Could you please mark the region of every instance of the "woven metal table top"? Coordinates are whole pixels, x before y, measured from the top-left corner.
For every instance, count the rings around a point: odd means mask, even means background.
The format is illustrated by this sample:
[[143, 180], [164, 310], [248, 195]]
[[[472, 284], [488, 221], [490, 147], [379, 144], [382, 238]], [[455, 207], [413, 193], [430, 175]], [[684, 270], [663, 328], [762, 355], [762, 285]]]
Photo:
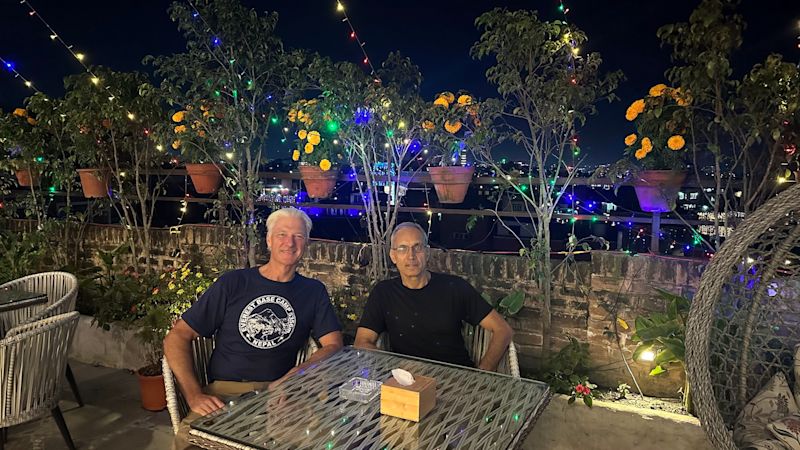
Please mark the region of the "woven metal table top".
[[[549, 388], [545, 383], [384, 352], [347, 347], [335, 355], [290, 378], [271, 392], [259, 392], [231, 402], [225, 408], [192, 423], [192, 428], [208, 439], [216, 438], [240, 448], [270, 449], [511, 449], [517, 446], [549, 401]], [[356, 376], [381, 381], [389, 380], [392, 368], [402, 368], [414, 374], [436, 379], [436, 407], [418, 423], [380, 414], [380, 397], [366, 404], [346, 400], [339, 397], [339, 386]]]

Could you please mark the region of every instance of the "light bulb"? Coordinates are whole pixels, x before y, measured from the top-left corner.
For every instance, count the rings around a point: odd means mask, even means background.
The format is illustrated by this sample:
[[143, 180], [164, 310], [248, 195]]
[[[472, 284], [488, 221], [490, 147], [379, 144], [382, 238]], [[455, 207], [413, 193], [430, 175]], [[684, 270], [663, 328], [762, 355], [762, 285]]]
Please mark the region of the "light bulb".
[[127, 115], [128, 119], [131, 120], [135, 120], [135, 115], [133, 113], [129, 112]]
[[646, 350], [640, 354], [639, 359], [642, 361], [654, 361], [655, 357], [655, 353], [651, 350]]
[[32, 87], [32, 82], [30, 81], [25, 81], [24, 83], [26, 87]]
[[95, 76], [91, 78], [91, 82], [96, 85], [99, 84], [100, 80], [98, 77]]
[[76, 53], [75, 56], [79, 61], [83, 61], [85, 57], [86, 56], [82, 53]]
[[341, 2], [338, 2], [337, 0], [337, 10], [338, 12], [342, 12], [344, 11], [344, 7]]

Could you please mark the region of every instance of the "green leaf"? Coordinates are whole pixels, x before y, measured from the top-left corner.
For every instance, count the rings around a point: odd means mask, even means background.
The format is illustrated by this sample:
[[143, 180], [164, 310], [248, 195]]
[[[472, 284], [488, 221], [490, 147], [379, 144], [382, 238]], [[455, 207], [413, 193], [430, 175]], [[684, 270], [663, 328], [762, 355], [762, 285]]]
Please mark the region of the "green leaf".
[[502, 299], [499, 303], [500, 306], [506, 309], [509, 315], [514, 315], [520, 311], [524, 304], [524, 292], [518, 289]]
[[661, 366], [674, 362], [678, 362], [675, 355], [671, 350], [667, 349], [662, 349], [655, 357], [654, 363]]
[[584, 396], [583, 399], [585, 405], [591, 408], [593, 404], [593, 400], [591, 396]]
[[649, 375], [651, 376], [655, 376], [666, 372], [666, 370], [664, 369], [659, 365], [650, 371]]

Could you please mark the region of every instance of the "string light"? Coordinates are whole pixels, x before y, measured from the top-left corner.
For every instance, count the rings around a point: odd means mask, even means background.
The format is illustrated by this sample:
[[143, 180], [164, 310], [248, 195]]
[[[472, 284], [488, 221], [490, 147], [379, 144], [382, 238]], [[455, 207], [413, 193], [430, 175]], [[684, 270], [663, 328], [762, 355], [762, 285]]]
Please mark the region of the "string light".
[[348, 16], [344, 6], [340, 1], [337, 1], [337, 5], [336, 10], [343, 14], [344, 18], [341, 20], [346, 23], [350, 29], [350, 38], [355, 40], [361, 50], [363, 56], [362, 63], [370, 67], [370, 75], [373, 76], [376, 83], [380, 83], [381, 81], [366, 51], [365, 46], [366, 42], [362, 42], [357, 33], [349, 17]]
[[26, 78], [16, 69], [16, 65], [11, 61], [6, 60], [0, 57], [0, 62], [5, 69], [13, 74], [14, 78], [18, 78], [22, 80], [24, 85], [29, 88], [34, 90], [35, 92], [39, 93], [41, 92], [34, 85], [32, 81]]

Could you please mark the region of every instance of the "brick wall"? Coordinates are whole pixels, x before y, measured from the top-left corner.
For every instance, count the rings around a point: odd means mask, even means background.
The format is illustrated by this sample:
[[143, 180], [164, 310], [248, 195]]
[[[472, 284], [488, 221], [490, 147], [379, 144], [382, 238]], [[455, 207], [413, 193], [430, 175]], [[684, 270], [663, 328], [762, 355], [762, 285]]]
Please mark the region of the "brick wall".
[[[683, 381], [676, 372], [657, 377], [648, 377], [651, 365], [629, 361], [635, 345], [629, 341], [632, 330], [623, 330], [619, 324], [615, 327], [613, 311], [632, 327], [636, 317], [648, 311], [664, 310], [665, 306], [652, 288], [656, 287], [691, 296], [698, 286], [700, 276], [705, 265], [702, 261], [643, 255], [631, 256], [620, 252], [591, 252], [591, 260], [560, 266], [555, 277], [552, 305], [552, 348], [557, 350], [568, 342], [567, 334], [589, 344], [593, 369], [590, 375], [592, 382], [613, 388], [620, 383], [634, 385], [622, 360], [621, 351], [626, 356], [641, 387], [647, 395], [675, 396]], [[539, 366], [543, 340], [539, 296], [524, 259], [517, 256], [485, 254], [456, 250], [432, 250], [429, 266], [433, 270], [463, 276], [480, 291], [485, 292], [493, 298], [499, 298], [516, 289], [523, 289], [526, 294], [525, 308], [509, 321], [515, 330], [515, 339], [520, 351], [520, 364], [523, 371], [533, 372]], [[231, 230], [209, 225], [183, 226], [178, 234], [165, 229], [152, 230], [154, 250], [150, 262], [155, 269], [180, 265], [189, 260], [212, 265], [231, 255], [224, 244], [231, 234]], [[359, 264], [362, 254], [367, 252], [364, 244], [316, 241], [311, 243], [301, 269], [305, 275], [320, 279], [332, 291], [345, 285], [366, 289], [368, 282], [365, 269]], [[88, 253], [97, 248], [108, 250], [124, 243], [124, 231], [118, 226], [91, 225], [86, 231], [84, 243]], [[267, 259], [263, 247], [259, 253], [261, 261]], [[18, 222], [15, 227], [26, 228], [30, 225]]]

